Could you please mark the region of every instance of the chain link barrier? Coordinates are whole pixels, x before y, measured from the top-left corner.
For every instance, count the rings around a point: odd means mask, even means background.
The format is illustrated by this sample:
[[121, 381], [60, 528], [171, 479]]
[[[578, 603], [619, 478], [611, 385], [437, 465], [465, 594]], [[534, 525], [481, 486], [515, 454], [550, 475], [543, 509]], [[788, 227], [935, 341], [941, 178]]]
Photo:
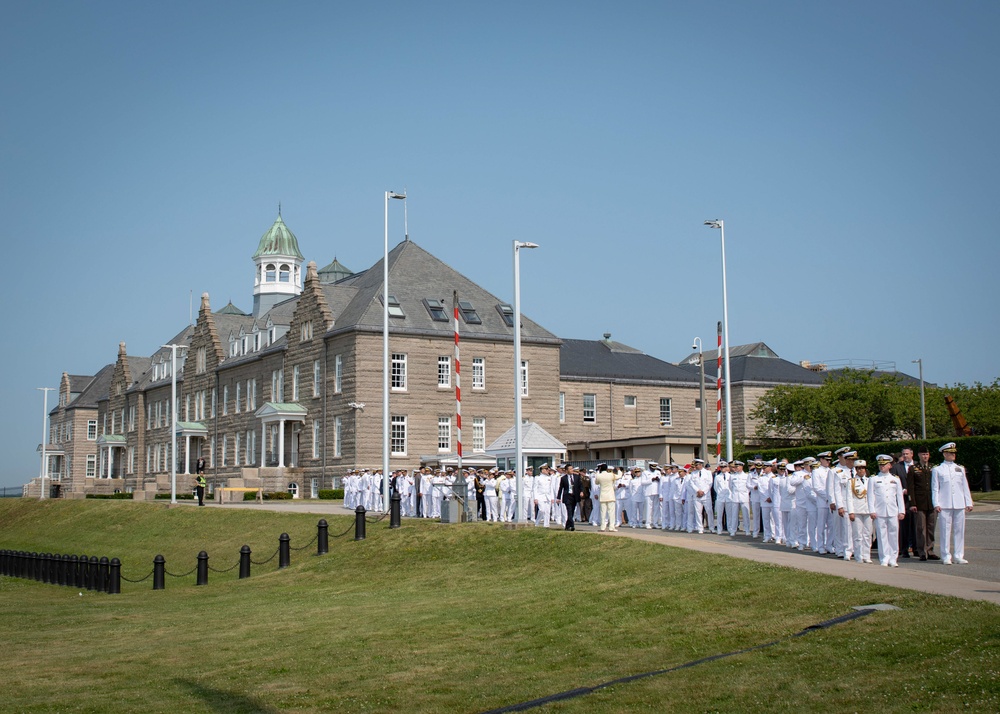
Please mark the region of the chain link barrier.
[[298, 547], [294, 547], [289, 545], [290, 550], [299, 551], [304, 550], [308, 548], [317, 542], [318, 538], [318, 533], [313, 539], [306, 544], [302, 546]]
[[220, 574], [229, 572], [233, 570], [240, 565], [240, 561], [237, 561], [235, 564], [228, 568], [223, 569], [219, 569], [215, 568], [210, 565], [207, 566], [209, 570], [216, 573], [220, 573]]
[[120, 575], [121, 579], [127, 582], [136, 584], [141, 583], [148, 579], [153, 575], [154, 571], [152, 569], [147, 575], [141, 578], [137, 579], [133, 579], [129, 578], [123, 574]]
[[178, 578], [182, 578], [187, 577], [191, 575], [196, 571], [198, 566], [197, 565], [186, 573], [182, 574], [175, 574], [168, 571], [164, 567], [164, 574], [168, 576]]
[[265, 560], [261, 561], [255, 561], [251, 557], [250, 562], [255, 565], [263, 565], [273, 560], [277, 556], [280, 551], [280, 546], [270, 557]]

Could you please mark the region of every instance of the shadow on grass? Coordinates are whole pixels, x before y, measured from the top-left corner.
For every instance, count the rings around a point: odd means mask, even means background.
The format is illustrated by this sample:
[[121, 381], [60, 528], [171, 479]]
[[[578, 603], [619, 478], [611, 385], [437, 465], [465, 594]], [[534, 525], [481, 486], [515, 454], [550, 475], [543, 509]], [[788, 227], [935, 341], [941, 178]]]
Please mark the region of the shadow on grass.
[[174, 682], [202, 700], [212, 711], [223, 712], [230, 714], [276, 714], [278, 710], [274, 708], [263, 704], [256, 699], [242, 694], [209, 687], [197, 681], [186, 679], [175, 679]]

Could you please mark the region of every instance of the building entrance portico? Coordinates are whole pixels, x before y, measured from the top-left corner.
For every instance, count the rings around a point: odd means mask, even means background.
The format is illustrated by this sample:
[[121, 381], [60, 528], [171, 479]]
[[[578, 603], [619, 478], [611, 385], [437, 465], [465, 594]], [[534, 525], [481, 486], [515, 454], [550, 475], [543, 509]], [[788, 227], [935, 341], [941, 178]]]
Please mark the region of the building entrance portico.
[[[262, 422], [261, 443], [261, 463], [266, 466], [275, 466], [279, 468], [295, 466], [298, 458], [298, 438], [307, 413], [306, 408], [296, 403], [284, 403], [266, 402], [255, 414]], [[289, 441], [290, 448], [286, 449], [286, 435]]]

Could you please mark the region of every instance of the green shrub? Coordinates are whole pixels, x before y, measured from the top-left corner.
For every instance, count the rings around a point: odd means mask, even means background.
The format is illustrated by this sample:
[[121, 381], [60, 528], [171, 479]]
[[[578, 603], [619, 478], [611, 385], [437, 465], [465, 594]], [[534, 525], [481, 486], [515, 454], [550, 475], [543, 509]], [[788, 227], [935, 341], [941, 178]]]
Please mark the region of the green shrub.
[[[177, 500], [192, 500], [196, 497], [192, 494], [186, 493], [178, 493], [176, 496]], [[171, 493], [157, 493], [154, 498], [158, 500], [167, 500], [171, 499]]]
[[[983, 485], [982, 470], [984, 465], [989, 465], [993, 484], [1000, 484], [1000, 436], [974, 436], [927, 440], [907, 440], [858, 444], [850, 444], [858, 453], [859, 458], [866, 460], [870, 466], [874, 465], [877, 454], [885, 453], [897, 453], [907, 447], [912, 448], [915, 454], [920, 445], [926, 445], [931, 450], [931, 464], [940, 464], [943, 460], [937, 449], [948, 441], [954, 441], [957, 446], [957, 462], [966, 468], [971, 490], [981, 490]], [[818, 453], [828, 450], [833, 451], [845, 444], [834, 444], [757, 450], [749, 448], [737, 457], [745, 461], [759, 453], [765, 460], [776, 458], [798, 459], [807, 456], [814, 456]]]
[[132, 500], [134, 494], [125, 492], [118, 492], [120, 493], [106, 494], [87, 494], [86, 499], [97, 499], [120, 500], [125, 500], [123, 499]]
[[340, 488], [341, 489], [321, 489], [318, 493], [318, 498], [322, 500], [342, 500], [344, 497], [344, 489]]
[[[291, 494], [285, 491], [281, 491], [277, 492], [264, 492], [262, 497], [266, 500], [290, 500], [293, 498]], [[257, 497], [257, 491], [248, 491], [244, 493], [243, 500], [248, 501], [254, 501]]]

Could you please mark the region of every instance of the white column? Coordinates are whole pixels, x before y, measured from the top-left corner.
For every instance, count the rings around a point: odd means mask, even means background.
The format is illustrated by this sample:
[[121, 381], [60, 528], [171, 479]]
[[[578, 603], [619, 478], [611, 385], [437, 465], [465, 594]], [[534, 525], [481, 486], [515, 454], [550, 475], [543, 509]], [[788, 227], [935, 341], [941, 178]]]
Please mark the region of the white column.
[[191, 474], [190, 473], [191, 437], [189, 433], [185, 437], [185, 459], [184, 463], [185, 465], [183, 474], [187, 475]]
[[267, 424], [262, 422], [262, 432], [260, 452], [260, 466], [262, 467], [266, 466], [266, 462]]
[[280, 418], [279, 422], [278, 439], [278, 464], [279, 468], [285, 468], [284, 458], [285, 420]]
[[114, 460], [114, 454], [113, 447], [108, 446], [108, 465], [107, 478], [113, 478]]

